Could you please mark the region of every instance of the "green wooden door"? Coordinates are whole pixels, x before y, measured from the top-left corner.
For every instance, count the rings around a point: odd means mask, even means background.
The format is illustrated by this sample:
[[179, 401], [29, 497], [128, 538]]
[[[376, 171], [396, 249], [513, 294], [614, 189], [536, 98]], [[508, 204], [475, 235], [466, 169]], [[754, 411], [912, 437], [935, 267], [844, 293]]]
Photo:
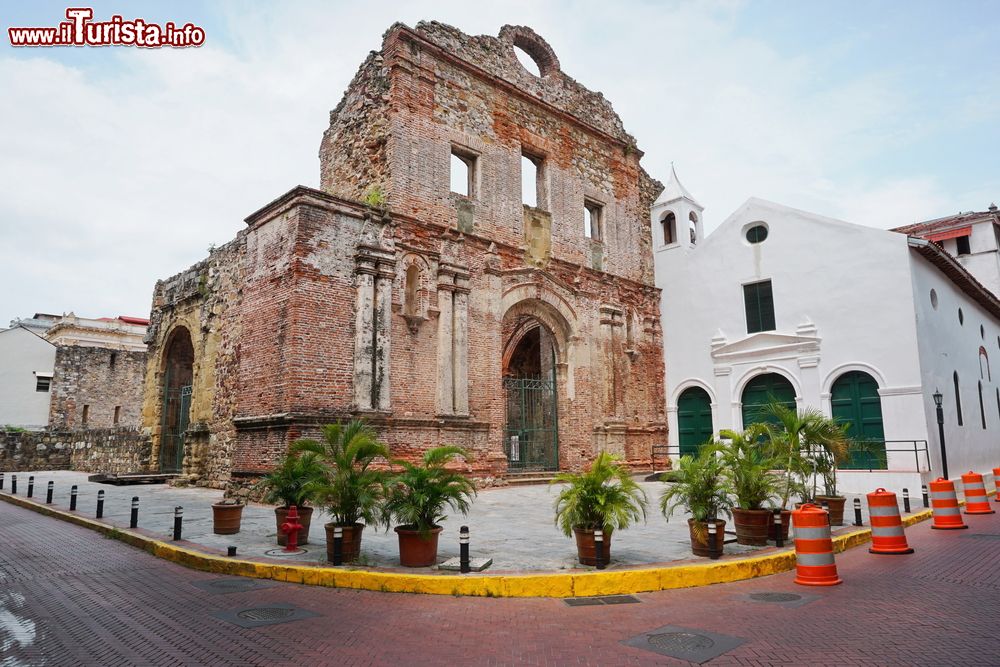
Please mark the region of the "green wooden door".
[[714, 433], [712, 421], [711, 400], [709, 394], [703, 389], [699, 387], [691, 387], [682, 392], [678, 400], [678, 430], [680, 454], [696, 454], [698, 446], [711, 439]]
[[791, 409], [796, 409], [795, 392], [794, 388], [787, 379], [777, 373], [766, 373], [753, 378], [745, 387], [742, 394], [742, 412], [744, 429], [751, 424], [774, 420], [768, 420], [760, 415], [762, 406], [768, 402], [775, 401], [782, 404]]
[[848, 469], [887, 469], [882, 414], [877, 382], [869, 374], [859, 371], [851, 371], [840, 376], [833, 385], [831, 392], [832, 416], [839, 422], [848, 424], [847, 435], [857, 443], [852, 445], [850, 457], [841, 467]]

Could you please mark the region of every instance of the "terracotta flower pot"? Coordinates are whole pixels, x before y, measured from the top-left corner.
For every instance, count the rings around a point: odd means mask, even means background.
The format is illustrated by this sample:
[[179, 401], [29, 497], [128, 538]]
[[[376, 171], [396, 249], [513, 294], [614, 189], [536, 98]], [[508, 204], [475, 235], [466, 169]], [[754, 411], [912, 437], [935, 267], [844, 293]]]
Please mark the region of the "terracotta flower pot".
[[770, 527], [773, 522], [773, 514], [770, 510], [762, 509], [753, 510], [736, 508], [732, 511], [738, 545], [765, 546], [767, 543]]
[[438, 537], [443, 529], [439, 527], [431, 528], [428, 534], [422, 535], [420, 531], [411, 526], [399, 526], [394, 529], [398, 536], [400, 559], [400, 564], [405, 567], [428, 567], [436, 564], [438, 548]]
[[329, 562], [334, 562], [334, 546], [335, 540], [334, 529], [338, 527], [342, 528], [341, 553], [341, 558], [344, 563], [354, 562], [359, 558], [364, 524], [358, 523], [347, 525], [340, 525], [333, 523], [326, 523], [324, 526], [326, 534], [327, 557]]
[[818, 504], [826, 503], [828, 508], [830, 521], [830, 526], [840, 526], [844, 525], [843, 517], [846, 497], [838, 496], [817, 496], [816, 500]]
[[245, 506], [240, 503], [217, 503], [212, 505], [213, 513], [213, 532], [216, 534], [225, 535], [236, 534], [240, 532], [241, 524], [242, 512]]
[[[597, 553], [593, 530], [574, 528], [573, 530], [576, 542], [579, 562], [584, 565], [596, 566], [597, 562], [596, 557]], [[606, 566], [610, 561], [611, 533], [605, 532], [604, 535], [602, 550], [602, 561]]]
[[[298, 534], [297, 544], [301, 546], [309, 543], [308, 540], [311, 518], [313, 511], [313, 507], [298, 507], [299, 521], [302, 527]], [[277, 537], [277, 544], [285, 547], [287, 539], [287, 535], [281, 532], [280, 527], [286, 520], [288, 509], [287, 507], [279, 507], [275, 509]]]
[[[781, 510], [781, 517], [782, 539], [787, 543], [790, 525], [791, 523], [791, 510]], [[770, 522], [768, 529], [768, 540], [773, 541], [777, 541], [777, 529], [774, 523], [774, 516], [777, 512], [777, 510], [771, 511]]]
[[[708, 522], [697, 522], [693, 519], [688, 519], [688, 521], [692, 551], [696, 556], [708, 557], [712, 555], [712, 551], [709, 547], [708, 536], [707, 532]], [[727, 521], [716, 519], [714, 523], [716, 527], [715, 544], [715, 553], [719, 554], [723, 554], [725, 536], [724, 529]], [[700, 524], [702, 533], [701, 538], [696, 534], [696, 524]]]

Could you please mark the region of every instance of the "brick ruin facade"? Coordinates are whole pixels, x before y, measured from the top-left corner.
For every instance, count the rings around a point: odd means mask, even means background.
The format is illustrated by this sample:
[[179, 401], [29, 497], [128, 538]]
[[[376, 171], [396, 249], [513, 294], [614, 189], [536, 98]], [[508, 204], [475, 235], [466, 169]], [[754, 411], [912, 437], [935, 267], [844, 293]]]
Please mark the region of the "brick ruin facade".
[[[637, 469], [650, 466], [654, 444], [666, 443], [658, 289], [654, 288], [648, 210], [662, 186], [640, 167], [641, 153], [607, 100], [565, 75], [549, 45], [527, 27], [504, 26], [498, 37], [468, 35], [440, 23], [419, 23], [415, 29], [397, 23], [386, 32], [381, 50], [367, 57], [331, 118], [320, 148], [320, 190], [297, 187], [246, 218], [247, 229], [199, 264], [155, 286], [142, 421], [152, 435], [152, 461], [174, 463], [189, 479], [218, 486], [265, 472], [295, 438], [314, 434], [321, 423], [360, 415], [376, 426], [396, 457], [414, 457], [437, 443], [458, 443], [474, 453], [468, 471], [479, 477], [503, 475], [523, 461], [518, 439], [530, 436], [511, 427], [510, 387], [522, 380], [544, 387], [547, 410], [536, 425], [551, 432], [551, 468], [578, 469], [603, 449], [618, 453]], [[522, 205], [521, 172], [525, 159], [535, 166], [537, 203]], [[468, 186], [463, 193], [451, 192], [451, 170], [456, 159], [466, 166]], [[528, 53], [539, 65], [540, 77], [527, 72], [515, 57], [515, 45]], [[171, 397], [190, 402], [180, 419]], [[173, 450], [176, 429], [185, 431], [180, 450]], [[585, 214], [593, 221], [590, 235], [584, 233]]]
[[143, 399], [143, 383], [146, 366], [146, 352], [142, 351], [78, 345], [62, 345], [56, 347], [49, 415], [49, 429], [59, 431], [87, 429], [136, 428], [140, 425], [140, 410]]

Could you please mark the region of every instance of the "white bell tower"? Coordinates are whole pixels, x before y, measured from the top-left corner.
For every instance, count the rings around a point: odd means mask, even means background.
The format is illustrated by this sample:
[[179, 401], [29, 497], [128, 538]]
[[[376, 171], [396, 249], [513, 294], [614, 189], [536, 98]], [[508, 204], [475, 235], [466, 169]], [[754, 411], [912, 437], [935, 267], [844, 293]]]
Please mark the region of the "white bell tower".
[[663, 191], [651, 208], [651, 220], [654, 252], [671, 248], [682, 248], [691, 249], [703, 239], [703, 206], [699, 204], [680, 182], [672, 163], [670, 176]]

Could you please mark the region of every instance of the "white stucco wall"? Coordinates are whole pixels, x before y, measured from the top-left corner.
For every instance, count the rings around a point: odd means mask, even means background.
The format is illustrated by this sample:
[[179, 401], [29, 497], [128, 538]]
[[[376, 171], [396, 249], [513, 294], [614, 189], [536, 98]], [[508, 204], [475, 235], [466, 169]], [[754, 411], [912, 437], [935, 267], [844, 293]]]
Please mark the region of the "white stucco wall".
[[[931, 433], [931, 450], [935, 474], [940, 472], [938, 429], [934, 404], [931, 397], [936, 387], [943, 395], [945, 438], [947, 444], [949, 475], [953, 479], [970, 470], [982, 473], [1000, 465], [1000, 408], [996, 393], [1000, 385], [1000, 322], [963, 292], [940, 271], [915, 251], [911, 251], [912, 284], [915, 297], [917, 325], [919, 331], [920, 367], [923, 383], [926, 388], [924, 400], [926, 427]], [[964, 426], [958, 426], [953, 374], [958, 371]], [[982, 381], [986, 429], [983, 428], [979, 405], [978, 384]], [[984, 348], [989, 364], [989, 370], [980, 361], [980, 347]], [[930, 293], [933, 288], [937, 297], [937, 309], [932, 305]], [[959, 321], [958, 309], [963, 313], [964, 324]]]
[[[857, 369], [871, 374], [879, 384], [886, 440], [929, 440], [924, 410], [908, 246], [905, 235], [846, 223], [752, 198], [694, 248], [654, 246], [656, 282], [662, 289], [661, 317], [664, 334], [669, 442], [675, 449], [678, 445], [676, 405], [680, 392], [695, 383], [706, 388], [713, 400], [713, 429], [742, 427], [741, 390], [752, 377], [773, 371], [787, 377], [796, 389], [799, 406], [815, 406], [830, 415], [830, 386], [842, 373]], [[776, 331], [747, 335], [742, 284], [771, 279], [775, 306]], [[760, 244], [749, 244], [744, 231], [758, 220], [768, 225], [768, 238]], [[890, 454], [889, 469], [913, 470], [913, 454]]]
[[37, 335], [21, 327], [0, 331], [0, 425], [10, 425], [31, 428], [42, 428], [47, 425], [50, 400], [50, 392], [36, 392], [36, 371], [52, 375], [55, 357], [55, 346]]

